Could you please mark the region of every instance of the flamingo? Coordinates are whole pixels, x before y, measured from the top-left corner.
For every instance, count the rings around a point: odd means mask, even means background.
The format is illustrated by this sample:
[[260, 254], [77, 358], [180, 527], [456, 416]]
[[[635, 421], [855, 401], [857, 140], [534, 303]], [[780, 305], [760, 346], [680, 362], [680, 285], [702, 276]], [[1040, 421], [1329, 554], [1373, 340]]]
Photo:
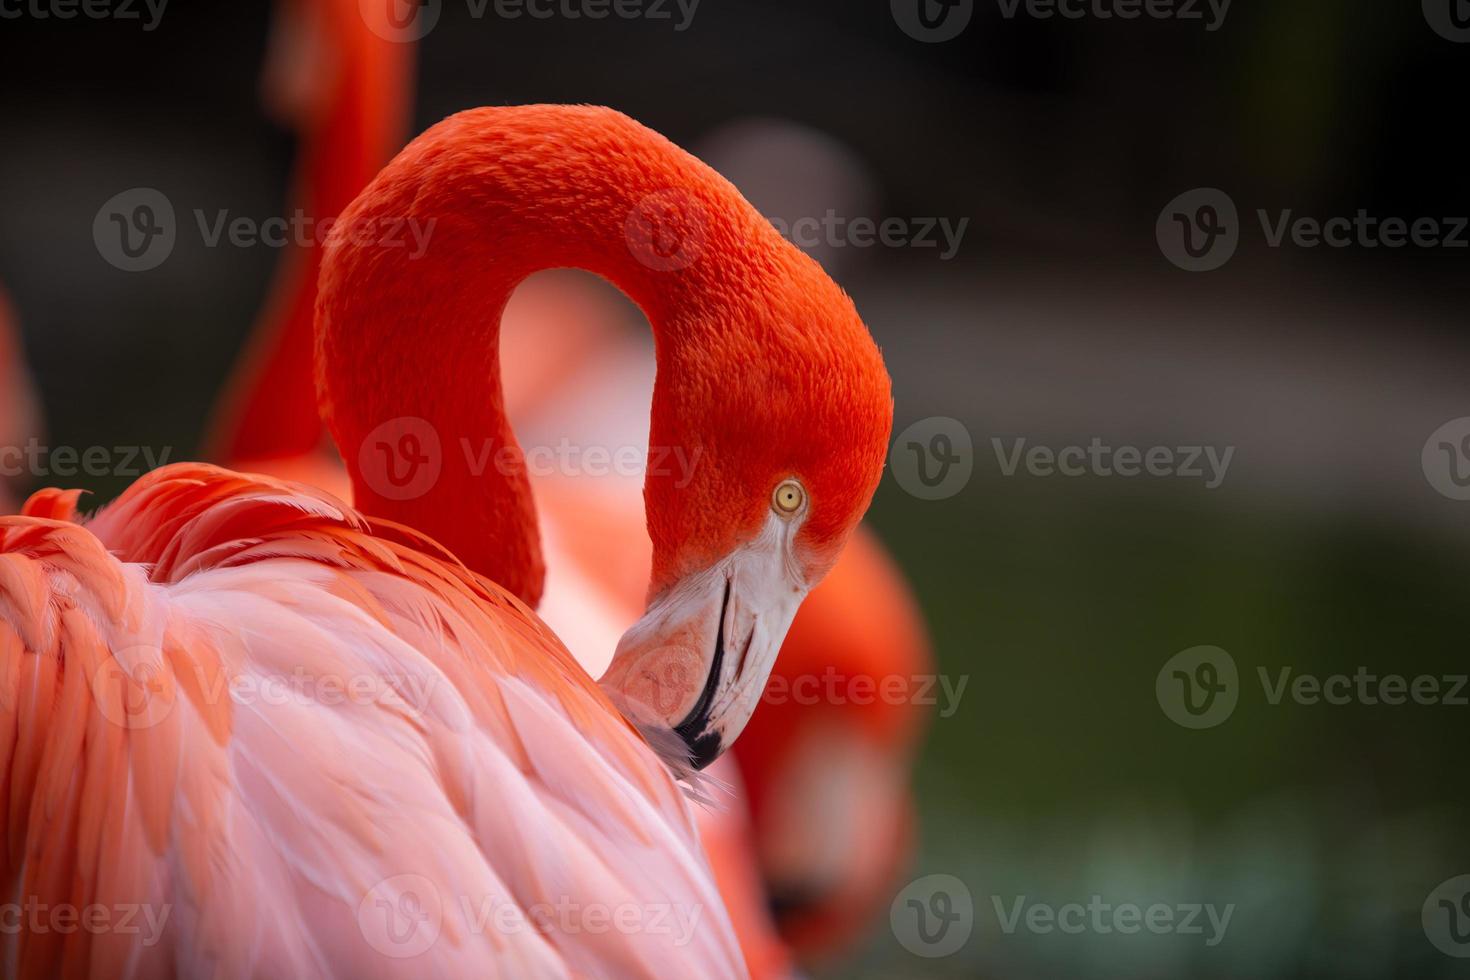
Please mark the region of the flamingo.
[[[324, 254], [318, 310], [319, 389], [330, 430], [347, 463], [359, 511], [311, 488], [200, 464], [175, 464], [146, 475], [90, 520], [77, 520], [75, 492], [41, 490], [18, 517], [0, 518], [0, 767], [7, 892], [37, 906], [173, 909], [151, 946], [132, 933], [25, 929], [4, 939], [7, 971], [17, 975], [267, 973], [395, 976], [572, 973], [738, 975], [741, 963], [671, 770], [688, 774], [714, 760], [745, 726], [798, 602], [833, 564], [876, 488], [891, 422], [891, 394], [881, 358], [847, 297], [708, 168], [632, 120], [605, 108], [535, 106], [470, 110], [437, 124], [405, 148], [345, 213], [340, 228], [373, 228], [394, 217], [435, 222], [434, 246], [418, 261], [357, 234], [336, 235]], [[597, 686], [521, 600], [537, 598], [542, 574], [530, 494], [503, 410], [494, 332], [508, 293], [531, 270], [566, 264], [606, 275], [645, 309], [659, 344], [652, 440], [703, 459], [684, 485], [651, 468], [645, 491], [653, 558], [648, 607]], [[503, 465], [476, 473], [469, 457], [447, 450], [422, 494], [403, 497], [373, 469], [376, 449], [406, 450], [405, 434], [490, 448]], [[564, 899], [574, 907], [705, 910], [702, 925], [674, 943], [666, 932], [554, 928], [536, 911]], [[373, 931], [378, 913], [409, 917], [415, 956], [394, 957], [397, 932]], [[371, 698], [325, 700], [320, 690], [329, 678], [368, 678]], [[278, 683], [291, 671], [288, 698], [236, 697], [243, 682]], [[482, 929], [459, 898], [499, 901], [498, 928]], [[667, 233], [682, 243], [679, 262], [668, 262]]]
[[[262, 85], [268, 108], [297, 129], [302, 148], [294, 182], [303, 210], [318, 216], [336, 216], [367, 183], [403, 137], [412, 92], [412, 42], [389, 43], [371, 31], [350, 0], [280, 0]], [[320, 448], [325, 438], [314, 400], [311, 355], [319, 250], [294, 248], [283, 261], [271, 297], [214, 415], [207, 441], [209, 455], [233, 467], [303, 482], [350, 500], [351, 490], [344, 470]], [[501, 341], [514, 368], [505, 379], [506, 403], [513, 420], [532, 416], [563, 385], [564, 363], [601, 347], [603, 319], [591, 293], [537, 277], [517, 290], [514, 318], [539, 325], [534, 343], [522, 343], [523, 330], [509, 329]], [[791, 960], [776, 935], [754, 869], [755, 857], [744, 815], [734, 799], [722, 808], [698, 810], [699, 832], [752, 977], [789, 976]], [[586, 668], [614, 644], [590, 644], [582, 633], [587, 616], [552, 617], [550, 622]], [[737, 778], [721, 766], [714, 777], [732, 785]], [[643, 585], [647, 582], [647, 561], [642, 563]], [[632, 562], [629, 573], [638, 574], [640, 563]], [[620, 626], [637, 619], [635, 610]], [[635, 544], [646, 551], [646, 537]]]
[[[775, 937], [764, 889], [776, 888], [785, 931], [804, 960], [832, 960], [856, 935], [882, 899], [882, 884], [908, 851], [908, 836], [896, 832], [874, 847], [812, 851], [829, 856], [821, 881], [796, 882], [790, 871], [768, 870], [769, 885], [750, 880], [759, 853], [791, 852], [802, 824], [795, 798], [782, 803], [780, 821], [760, 813], [763, 841], [754, 840], [739, 792], [697, 813], [701, 834], [753, 975], [783, 976], [792, 958]], [[611, 316], [604, 293], [563, 277], [534, 277], [518, 289], [505, 314], [501, 351], [513, 368], [504, 379], [507, 413], [517, 421], [555, 420], [583, 432], [590, 417], [618, 419], [629, 432], [605, 431], [620, 446], [647, 440], [635, 421], [638, 406], [603, 401], [610, 390], [619, 402], [636, 402], [650, 381], [642, 375], [644, 354], [608, 325]], [[536, 481], [543, 544], [556, 552], [548, 565], [551, 588], [539, 610], [583, 665], [595, 673], [603, 669], [617, 638], [640, 611], [650, 563], [641, 500], [600, 480]], [[347, 499], [352, 494], [345, 470], [319, 450], [321, 425], [305, 396], [311, 389], [307, 356], [314, 277], [288, 273], [279, 280], [290, 297], [271, 304], [217, 418], [209, 444], [227, 465], [309, 483]], [[290, 2], [277, 35], [308, 39], [272, 45], [276, 52], [323, 46], [359, 53], [337, 83], [312, 82], [273, 57], [267, 77], [296, 79], [296, 85], [266, 87], [295, 94], [276, 102], [320, 104], [319, 112], [291, 114], [305, 121], [302, 183], [334, 212], [368, 179], [367, 168], [408, 98], [391, 99], [375, 81], [374, 60], [386, 60], [390, 75], [407, 87], [400, 45], [385, 45], [356, 17], [327, 19], [328, 30], [302, 28], [299, 2]], [[841, 557], [828, 584], [815, 592], [795, 621], [786, 649], [806, 644], [840, 668], [859, 667], [876, 677], [923, 672], [929, 659], [920, 619], [908, 614], [914, 603], [871, 532], [859, 527], [860, 544]], [[900, 723], [874, 726], [870, 716], [911, 714], [904, 705], [847, 707], [854, 743], [870, 745], [883, 769], [903, 771], [912, 757], [917, 725]], [[784, 719], [788, 738], [755, 738], [761, 749], [738, 753], [745, 777], [762, 785], [791, 758], [811, 756], [804, 747], [820, 730]], [[884, 822], [913, 808], [903, 779], [847, 781], [845, 806]], [[799, 650], [778, 659], [777, 672], [790, 684], [820, 662]], [[354, 115], [385, 102], [378, 126], [328, 125], [335, 114]], [[819, 794], [803, 793], [807, 826], [819, 833], [828, 820]], [[318, 142], [359, 139], [356, 153], [310, 151]], [[727, 764], [715, 774], [738, 792], [742, 775]], [[604, 396], [589, 399], [578, 383], [591, 374]], [[806, 624], [833, 623], [836, 636]], [[813, 783], [836, 793], [831, 779]], [[318, 59], [333, 65], [345, 59], [334, 55]], [[771, 710], [756, 714], [757, 731]], [[869, 628], [841, 629], [856, 621]], [[845, 868], [832, 867], [841, 853]]]
[[[341, 0], [282, 0], [263, 86], [275, 113], [297, 126], [303, 146], [296, 183], [307, 211], [335, 216], [366, 183], [401, 134], [410, 99], [412, 44], [384, 42]], [[212, 426], [209, 454], [233, 467], [305, 482], [350, 500], [351, 490], [344, 470], [319, 449], [324, 437], [312, 396], [310, 337], [318, 249], [303, 249], [290, 255]], [[540, 611], [584, 667], [598, 673], [623, 629], [639, 615], [650, 562], [640, 500], [587, 492], [591, 480], [537, 482], [543, 542], [557, 552], [548, 566], [553, 589]], [[606, 329], [609, 319], [605, 295], [563, 278], [534, 277], [519, 288], [506, 313], [500, 349], [513, 368], [505, 378], [506, 406], [515, 421], [603, 413], [609, 406], [589, 402], [571, 381], [570, 364], [587, 365], [604, 377], [615, 369], [642, 371], [641, 354], [628, 358], [626, 337]], [[792, 958], [775, 937], [763, 885], [750, 879], [758, 851], [738, 792], [697, 813], [703, 839], [753, 975], [783, 976]], [[816, 620], [841, 624], [884, 610], [911, 608], [904, 598], [870, 601], [868, 592], [907, 588], [881, 561], [861, 560], [882, 546], [861, 527], [862, 544], [840, 559], [831, 581], [853, 583], [840, 591], [832, 584], [818, 590], [798, 617], [787, 645], [808, 643], [838, 664], [884, 665], [881, 651], [858, 655], [803, 624]], [[907, 840], [897, 835], [881, 849], [849, 849], [843, 875], [829, 868], [823, 900], [811, 882], [797, 889], [788, 873], [779, 885], [789, 928], [795, 894], [805, 896], [804, 920], [835, 918], [827, 907], [840, 904], [843, 927], [820, 944], [812, 927], [799, 928], [797, 951], [807, 958], [831, 958], [869, 916], [854, 897], [859, 879], [876, 901], [878, 878], [863, 870], [897, 866]], [[923, 643], [921, 626], [879, 622], [870, 630], [847, 630], [844, 641], [891, 635], [889, 668], [910, 667]], [[741, 768], [774, 770], [802, 752], [804, 736], [762, 740], [763, 753], [741, 753]], [[884, 816], [908, 797], [901, 780], [890, 798], [863, 798], [858, 788], [877, 789], [881, 783], [852, 781], [846, 803], [854, 810]], [[905, 767], [912, 753], [912, 729], [898, 724], [872, 744], [891, 767]], [[861, 718], [884, 710], [874, 705], [854, 717], [855, 741], [871, 743], [874, 727]], [[795, 834], [794, 803], [786, 802], [779, 831], [769, 819], [767, 837]], [[738, 790], [742, 777], [729, 764], [716, 770], [716, 777]], [[779, 664], [815, 664], [807, 655], [778, 658], [778, 672], [797, 677]], [[618, 407], [617, 418], [636, 419], [637, 405]], [[647, 440], [636, 424], [621, 445]], [[813, 808], [808, 824], [819, 829], [827, 815]], [[644, 377], [632, 377], [628, 390], [648, 389]]]

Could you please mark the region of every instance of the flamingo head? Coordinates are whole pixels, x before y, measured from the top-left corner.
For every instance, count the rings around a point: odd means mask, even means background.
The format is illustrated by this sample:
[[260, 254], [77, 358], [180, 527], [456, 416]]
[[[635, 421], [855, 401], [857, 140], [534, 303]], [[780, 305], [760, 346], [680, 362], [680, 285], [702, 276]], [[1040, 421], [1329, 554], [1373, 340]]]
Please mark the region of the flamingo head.
[[676, 329], [687, 342], [659, 348], [644, 504], [654, 551], [648, 611], [623, 637], [602, 685], [643, 731], [673, 732], [678, 738], [649, 739], [676, 771], [704, 768], [735, 740], [755, 708], [801, 601], [831, 568], [871, 500], [882, 471], [893, 414], [890, 382], [878, 350], [847, 296], [806, 255], [777, 248], [776, 259], [763, 268], [754, 298], [699, 311]]

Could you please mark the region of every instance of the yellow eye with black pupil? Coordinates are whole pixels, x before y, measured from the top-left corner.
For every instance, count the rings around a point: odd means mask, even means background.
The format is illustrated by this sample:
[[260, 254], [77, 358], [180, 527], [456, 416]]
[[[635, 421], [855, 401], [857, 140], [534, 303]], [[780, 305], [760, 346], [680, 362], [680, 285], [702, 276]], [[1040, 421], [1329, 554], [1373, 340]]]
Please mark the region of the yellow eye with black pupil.
[[784, 516], [791, 516], [800, 510], [806, 499], [804, 490], [799, 483], [789, 480], [778, 485], [773, 494], [773, 505], [776, 511]]

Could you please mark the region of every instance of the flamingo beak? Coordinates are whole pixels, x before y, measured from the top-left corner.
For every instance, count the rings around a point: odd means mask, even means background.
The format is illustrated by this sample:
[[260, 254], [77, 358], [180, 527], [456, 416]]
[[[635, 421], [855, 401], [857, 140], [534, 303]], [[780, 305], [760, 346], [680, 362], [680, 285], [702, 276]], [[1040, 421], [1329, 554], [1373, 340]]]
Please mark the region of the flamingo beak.
[[789, 536], [774, 528], [709, 568], [679, 581], [652, 599], [644, 616], [626, 632], [600, 685], [676, 772], [704, 769], [732, 744], [753, 714], [790, 624], [809, 588], [789, 560]]

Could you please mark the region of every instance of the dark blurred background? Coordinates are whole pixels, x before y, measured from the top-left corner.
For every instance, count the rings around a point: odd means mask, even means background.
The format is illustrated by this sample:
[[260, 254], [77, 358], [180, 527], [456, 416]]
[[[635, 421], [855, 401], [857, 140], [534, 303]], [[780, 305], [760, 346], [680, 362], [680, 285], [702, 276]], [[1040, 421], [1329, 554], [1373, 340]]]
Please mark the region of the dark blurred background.
[[[867, 946], [834, 974], [1026, 977], [1453, 977], [1470, 973], [1428, 939], [1420, 908], [1438, 883], [1469, 871], [1466, 705], [1270, 704], [1256, 673], [1454, 675], [1469, 670], [1470, 503], [1438, 493], [1420, 458], [1431, 432], [1470, 413], [1467, 248], [1270, 247], [1255, 213], [1448, 219], [1470, 214], [1462, 141], [1470, 46], [1440, 35], [1418, 2], [1237, 0], [1215, 31], [1199, 20], [1006, 17], [1000, 0], [976, 0], [971, 22], [954, 40], [926, 44], [902, 30], [889, 4], [702, 0], [684, 31], [671, 19], [471, 19], [463, 0], [445, 0], [439, 25], [421, 42], [415, 132], [461, 107], [524, 101], [610, 104], [712, 159], [767, 213], [969, 220], [958, 249], [842, 245], [821, 252], [881, 342], [895, 381], [896, 431], [931, 416], [958, 418], [972, 437], [974, 476], [959, 494], [926, 502], [885, 478], [871, 519], [915, 583], [945, 675], [970, 678], [957, 712], [934, 720], [917, 775], [923, 842], [911, 875], [954, 874], [974, 896], [974, 934], [957, 954], [915, 958], [880, 916]], [[269, 24], [267, 4], [176, 4], [151, 31], [118, 20], [0, 18], [0, 280], [12, 295], [53, 445], [141, 445], [193, 455], [208, 411], [257, 313], [278, 256], [272, 248], [210, 248], [184, 230], [170, 259], [147, 274], [114, 269], [93, 246], [92, 219], [107, 198], [137, 185], [161, 189], [185, 217], [194, 207], [262, 218], [286, 209], [294, 138], [261, 111], [258, 80]], [[992, 444], [1086, 445], [1094, 436], [1111, 445], [1235, 447], [1228, 475], [1215, 490], [1189, 478], [1005, 475]], [[1003, 930], [993, 902], [1086, 903], [1093, 894], [1113, 903], [1234, 903], [1226, 937]], [[1222, 725], [1192, 731], [1170, 721], [1155, 694], [1155, 676], [1174, 653], [1206, 643], [1228, 650], [1240, 672], [1239, 706]], [[1239, 250], [1217, 271], [1185, 272], [1163, 255], [1155, 225], [1170, 200], [1196, 187], [1221, 188], [1240, 210]], [[111, 497], [128, 477], [67, 480]], [[762, 141], [795, 149], [762, 167]]]

